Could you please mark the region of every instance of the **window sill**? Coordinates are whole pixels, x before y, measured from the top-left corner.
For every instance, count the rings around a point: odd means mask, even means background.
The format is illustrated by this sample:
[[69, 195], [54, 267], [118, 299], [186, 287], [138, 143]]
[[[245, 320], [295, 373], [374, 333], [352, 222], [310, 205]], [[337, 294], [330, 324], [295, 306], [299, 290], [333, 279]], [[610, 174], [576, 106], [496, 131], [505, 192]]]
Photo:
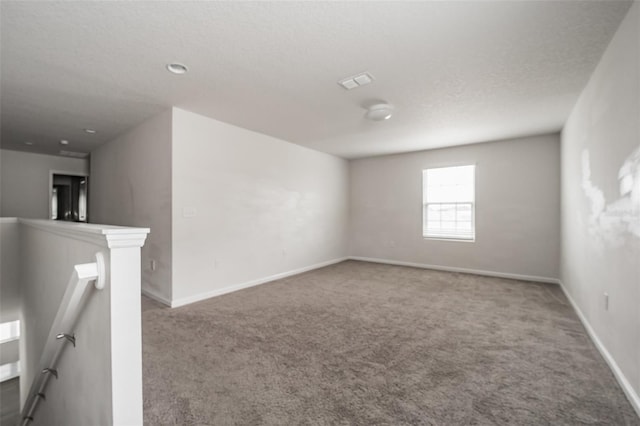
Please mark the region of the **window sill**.
[[441, 237], [437, 237], [423, 236], [424, 241], [425, 240], [441, 241], [454, 242], [462, 242], [473, 243], [475, 242], [475, 238], [471, 239], [451, 238]]

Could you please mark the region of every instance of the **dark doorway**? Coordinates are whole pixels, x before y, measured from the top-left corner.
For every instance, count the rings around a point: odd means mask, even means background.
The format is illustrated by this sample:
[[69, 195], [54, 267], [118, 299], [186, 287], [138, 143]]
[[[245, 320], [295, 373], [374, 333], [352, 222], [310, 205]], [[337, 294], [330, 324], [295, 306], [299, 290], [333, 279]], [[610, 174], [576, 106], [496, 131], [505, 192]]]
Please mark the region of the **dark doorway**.
[[52, 179], [51, 212], [51, 219], [58, 220], [80, 222], [88, 222], [87, 208], [88, 188], [86, 176], [78, 176], [54, 174]]

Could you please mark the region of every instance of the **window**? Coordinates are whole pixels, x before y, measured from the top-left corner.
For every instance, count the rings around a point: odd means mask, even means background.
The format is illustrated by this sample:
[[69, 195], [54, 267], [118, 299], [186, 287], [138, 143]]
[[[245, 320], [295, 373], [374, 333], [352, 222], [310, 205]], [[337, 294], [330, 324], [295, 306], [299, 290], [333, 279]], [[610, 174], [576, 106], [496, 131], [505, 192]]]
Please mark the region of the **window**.
[[475, 240], [475, 168], [474, 164], [465, 166], [435, 168], [423, 170], [423, 237], [430, 238], [465, 240]]
[[20, 335], [20, 321], [18, 320], [2, 323], [0, 325], [0, 344], [8, 342], [19, 339]]

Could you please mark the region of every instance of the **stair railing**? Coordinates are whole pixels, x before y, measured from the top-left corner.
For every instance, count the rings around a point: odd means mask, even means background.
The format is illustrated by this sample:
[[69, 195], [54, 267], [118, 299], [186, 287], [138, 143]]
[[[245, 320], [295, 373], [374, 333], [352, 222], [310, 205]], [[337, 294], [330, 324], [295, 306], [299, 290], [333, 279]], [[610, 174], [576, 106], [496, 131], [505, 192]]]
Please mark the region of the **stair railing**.
[[34, 414], [40, 401], [46, 400], [46, 389], [51, 377], [58, 378], [59, 373], [56, 367], [61, 356], [67, 344], [71, 343], [75, 348], [76, 340], [73, 330], [81, 311], [85, 293], [90, 282], [94, 281], [95, 289], [100, 290], [104, 288], [106, 273], [104, 257], [102, 253], [96, 253], [96, 262], [75, 265], [60, 305], [51, 327], [38, 365], [38, 369], [33, 381], [22, 412], [22, 426], [28, 425], [34, 418]]

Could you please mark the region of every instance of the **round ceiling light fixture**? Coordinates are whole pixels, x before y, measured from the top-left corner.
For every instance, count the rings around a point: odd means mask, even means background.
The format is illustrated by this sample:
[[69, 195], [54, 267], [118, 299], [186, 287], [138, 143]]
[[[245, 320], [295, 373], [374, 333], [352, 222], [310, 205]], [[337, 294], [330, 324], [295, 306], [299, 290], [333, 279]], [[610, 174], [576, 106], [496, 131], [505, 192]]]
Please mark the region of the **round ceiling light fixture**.
[[31, 141], [25, 141], [24, 144], [30, 146], [34, 145], [35, 144]]
[[89, 128], [85, 128], [84, 131], [89, 134], [95, 134], [96, 132], [96, 130]]
[[69, 141], [67, 140], [60, 140], [60, 145], [68, 145], [69, 143]]
[[185, 74], [188, 70], [188, 69], [185, 65], [178, 63], [171, 63], [166, 65], [167, 70], [172, 73], [177, 74]]
[[365, 115], [366, 118], [373, 121], [381, 121], [389, 119], [393, 114], [394, 109], [392, 105], [385, 103], [379, 103], [370, 106], [367, 111]]

